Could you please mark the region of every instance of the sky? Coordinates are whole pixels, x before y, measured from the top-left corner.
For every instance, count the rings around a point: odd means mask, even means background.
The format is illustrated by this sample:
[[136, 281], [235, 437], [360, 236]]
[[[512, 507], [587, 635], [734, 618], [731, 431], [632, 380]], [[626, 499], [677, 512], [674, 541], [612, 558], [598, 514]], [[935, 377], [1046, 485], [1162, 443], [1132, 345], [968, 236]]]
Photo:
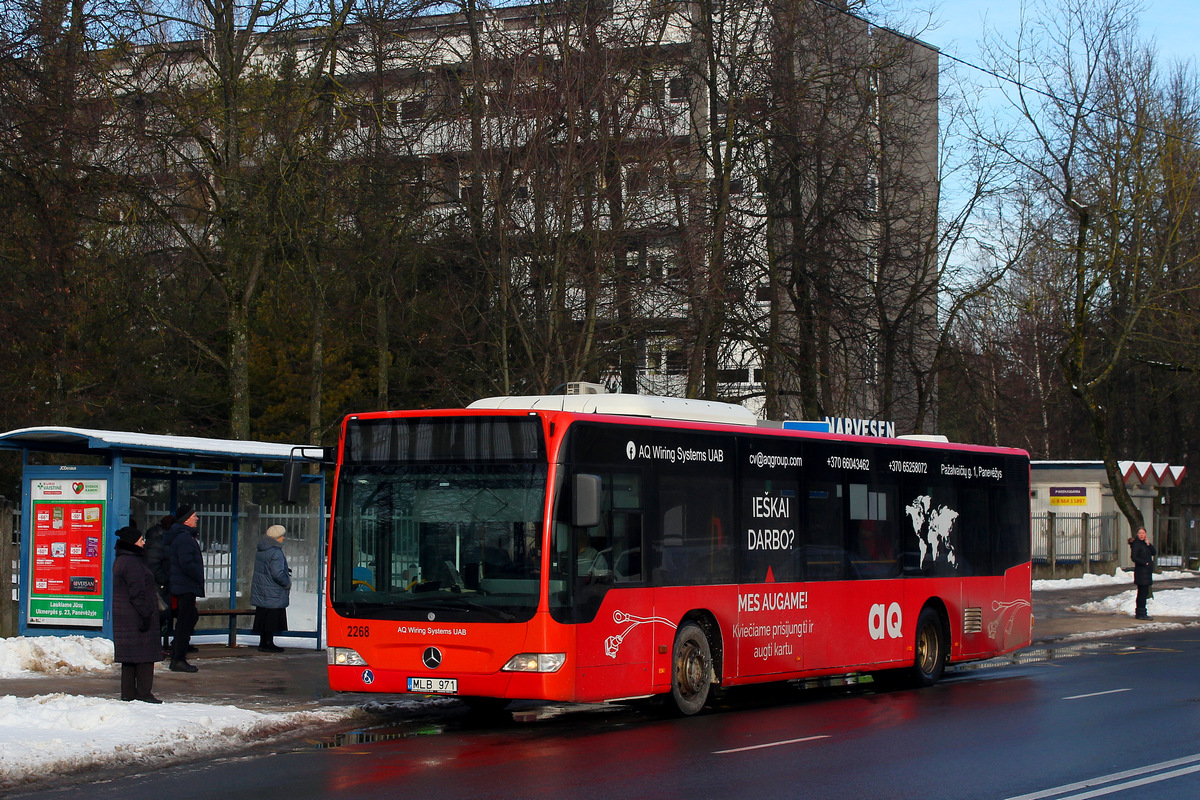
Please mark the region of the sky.
[[[27, 697], [0, 696], [0, 791], [20, 784], [27, 776], [40, 776], [49, 771], [64, 773], [92, 768], [142, 765], [222, 752], [266, 739], [283, 730], [336, 722], [358, 712], [355, 708], [286, 712], [260, 712], [229, 706], [174, 702], [152, 705], [115, 699], [60, 693]], [[0, 640], [0, 679], [13, 680], [50, 674], [111, 673], [116, 687], [119, 668], [112, 662], [112, 642], [104, 639], [72, 636], [64, 637], [17, 637]], [[1072, 580], [1034, 581], [1033, 591], [1112, 586], [1112, 594], [1103, 600], [1079, 605], [1080, 610], [1128, 617], [1134, 613], [1133, 573], [1119, 570], [1116, 576], [1089, 576]], [[1150, 615], [1200, 618], [1200, 587], [1158, 590], [1148, 603]], [[1198, 577], [1191, 573], [1173, 572], [1157, 576], [1159, 580]], [[1144, 631], [1147, 625], [1126, 630]]]
[[[949, 54], [973, 62], [978, 54], [977, 42], [982, 38], [985, 25], [1003, 34], [1016, 32], [1021, 16], [1019, 0], [943, 0], [937, 7], [933, 18], [936, 26], [922, 33], [919, 38]], [[1154, 37], [1162, 56], [1169, 59], [1188, 60], [1200, 64], [1200, 20], [1196, 0], [1142, 0], [1139, 30], [1143, 38]], [[914, 14], [917, 9], [928, 8], [938, 0], [890, 0], [901, 14]], [[1027, 1], [1027, 7], [1034, 13], [1052, 7], [1058, 0]]]

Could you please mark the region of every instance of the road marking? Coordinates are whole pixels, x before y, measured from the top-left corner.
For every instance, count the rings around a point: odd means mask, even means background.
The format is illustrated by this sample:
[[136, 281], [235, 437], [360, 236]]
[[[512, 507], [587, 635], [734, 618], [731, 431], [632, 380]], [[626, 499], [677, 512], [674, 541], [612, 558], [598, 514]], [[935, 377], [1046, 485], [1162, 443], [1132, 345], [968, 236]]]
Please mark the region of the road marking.
[[1088, 698], [1108, 695], [1132, 691], [1132, 688], [1124, 688], [1086, 694], [1064, 697], [1063, 700], [1071, 700]]
[[[1046, 798], [1055, 797], [1059, 800], [1083, 800], [1179, 777], [1200, 771], [1200, 765], [1195, 764], [1200, 758], [1200, 754], [1159, 763], [1136, 769], [1119, 772], [1045, 790], [1009, 798], [1006, 800], [1039, 800]], [[1148, 774], [1189, 764], [1193, 766], [1153, 775]], [[1081, 789], [1092, 790], [1076, 794], [1067, 794]], [[1116, 783], [1130, 778], [1139, 778], [1125, 783]], [[1103, 784], [1115, 784], [1110, 786], [1103, 786]]]
[[818, 735], [808, 737], [795, 739], [785, 740], [738, 748], [714, 751], [714, 754], [730, 754], [786, 745], [806, 742], [823, 739], [832, 738], [828, 735]]

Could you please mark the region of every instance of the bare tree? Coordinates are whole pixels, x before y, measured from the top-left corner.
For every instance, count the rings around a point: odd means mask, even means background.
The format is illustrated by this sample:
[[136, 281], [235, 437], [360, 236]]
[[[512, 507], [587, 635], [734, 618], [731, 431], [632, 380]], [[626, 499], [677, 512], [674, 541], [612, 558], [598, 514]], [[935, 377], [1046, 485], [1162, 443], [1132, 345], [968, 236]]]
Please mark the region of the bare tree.
[[[140, 9], [146, 32], [160, 38], [128, 49], [108, 72], [113, 94], [128, 102], [144, 102], [148, 109], [128, 135], [141, 143], [143, 158], [139, 163], [111, 165], [127, 174], [131, 195], [170, 228], [175, 250], [174, 268], [205, 275], [225, 318], [223, 342], [213, 342], [205, 329], [186, 329], [175, 316], [158, 313], [159, 325], [174, 330], [220, 369], [226, 380], [230, 436], [248, 439], [250, 432], [249, 353], [255, 300], [274, 266], [275, 230], [287, 169], [286, 150], [271, 133], [281, 108], [299, 113], [315, 110], [316, 104], [292, 95], [297, 83], [284, 79], [289, 71], [303, 75], [302, 86], [314, 93], [326, 71], [349, 6], [305, 7], [294, 4], [254, 2], [249, 5], [213, 0], [179, 7], [148, 5]], [[291, 35], [320, 23], [318, 39], [296, 47]]]
[[[1031, 188], [1042, 242], [1036, 252], [1054, 269], [1046, 279], [1061, 309], [1062, 346], [1057, 357], [1064, 378], [1088, 420], [1097, 450], [1104, 460], [1117, 504], [1133, 529], [1143, 524], [1141, 514], [1128, 495], [1118, 465], [1116, 432], [1122, 423], [1112, 417], [1106, 397], [1132, 361], [1147, 354], [1146, 346], [1162, 335], [1150, 333], [1163, 308], [1173, 307], [1195, 291], [1195, 267], [1190, 228], [1180, 210], [1193, 214], [1196, 177], [1190, 170], [1163, 169], [1172, 160], [1167, 153], [1179, 154], [1179, 140], [1162, 127], [1168, 111], [1153, 55], [1136, 42], [1134, 8], [1120, 0], [1098, 4], [1068, 0], [1054, 13], [1026, 21], [1016, 42], [993, 41], [991, 54], [1020, 122], [1015, 132], [985, 131]], [[1182, 329], [1174, 326], [1170, 337], [1178, 347]]]

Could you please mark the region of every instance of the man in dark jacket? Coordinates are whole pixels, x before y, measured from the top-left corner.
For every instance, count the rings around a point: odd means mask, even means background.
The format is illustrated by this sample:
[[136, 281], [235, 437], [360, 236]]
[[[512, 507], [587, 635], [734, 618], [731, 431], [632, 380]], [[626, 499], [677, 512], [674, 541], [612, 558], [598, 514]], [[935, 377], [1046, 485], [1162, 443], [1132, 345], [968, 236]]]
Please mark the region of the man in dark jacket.
[[1149, 620], [1153, 619], [1147, 613], [1147, 601], [1149, 597], [1153, 577], [1154, 561], [1156, 554], [1156, 549], [1148, 540], [1145, 528], [1139, 528], [1135, 537], [1129, 540], [1131, 549], [1131, 559], [1134, 565], [1134, 582], [1137, 588], [1135, 614], [1135, 618], [1141, 620]]
[[198, 620], [196, 598], [205, 596], [203, 558], [198, 539], [198, 515], [190, 505], [181, 505], [175, 513], [175, 522], [163, 537], [170, 565], [170, 592], [176, 603], [176, 622], [170, 670], [181, 672], [197, 672], [198, 668], [188, 662], [186, 658], [192, 635]]
[[164, 541], [164, 536], [174, 523], [175, 519], [173, 515], [168, 514], [147, 530], [144, 535], [145, 543], [144, 547], [146, 563], [153, 573], [159, 595], [167, 611], [160, 614], [160, 629], [163, 649], [167, 647], [172, 630], [172, 619], [169, 610], [170, 602], [169, 579], [169, 561]]

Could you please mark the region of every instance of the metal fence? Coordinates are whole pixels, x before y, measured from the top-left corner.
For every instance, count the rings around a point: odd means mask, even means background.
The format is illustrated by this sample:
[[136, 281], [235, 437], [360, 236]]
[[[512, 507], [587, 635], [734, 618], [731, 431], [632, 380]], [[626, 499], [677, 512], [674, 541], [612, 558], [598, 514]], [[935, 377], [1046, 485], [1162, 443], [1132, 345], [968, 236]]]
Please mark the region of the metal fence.
[[1061, 514], [1054, 512], [1032, 514], [1032, 563], [1048, 565], [1052, 569], [1062, 566], [1073, 565], [1082, 566], [1085, 572], [1090, 571], [1095, 564], [1110, 565], [1118, 560], [1116, 535], [1118, 515], [1114, 512], [1103, 514]]
[[[242, 542], [250, 541], [256, 547], [259, 537], [272, 525], [281, 524], [288, 530], [284, 550], [292, 573], [293, 593], [317, 593], [319, 589], [321, 530], [314, 515], [295, 505], [259, 506], [243, 509], [238, 518], [239, 536]], [[205, 584], [208, 597], [229, 596], [232, 585], [234, 599], [240, 599], [243, 592], [248, 603], [249, 587], [241, 587], [234, 582], [233, 533], [233, 517], [228, 506], [216, 504], [196, 504], [195, 508], [199, 517], [198, 534], [206, 565]], [[149, 520], [156, 520], [169, 513], [168, 509], [151, 507], [147, 508]], [[244, 547], [252, 555], [254, 550]]]
[[[322, 571], [323, 524], [327, 522], [302, 506], [290, 505], [262, 506], [242, 503], [237, 520], [238, 543], [234, 548], [234, 518], [227, 504], [198, 504], [194, 505], [199, 517], [198, 532], [205, 563], [206, 600], [201, 602], [201, 607], [222, 608], [249, 608], [255, 553], [260, 536], [272, 525], [281, 524], [288, 530], [283, 549], [293, 578], [288, 611], [289, 631], [293, 633], [318, 633]], [[149, 522], [171, 513], [168, 508], [149, 505], [146, 510]], [[221, 618], [201, 619], [201, 626], [219, 628], [226, 624]]]
[[1189, 516], [1159, 516], [1156, 520], [1156, 528], [1153, 532], [1153, 540], [1157, 553], [1156, 561], [1159, 567], [1193, 569], [1200, 568], [1200, 529], [1195, 518]]

